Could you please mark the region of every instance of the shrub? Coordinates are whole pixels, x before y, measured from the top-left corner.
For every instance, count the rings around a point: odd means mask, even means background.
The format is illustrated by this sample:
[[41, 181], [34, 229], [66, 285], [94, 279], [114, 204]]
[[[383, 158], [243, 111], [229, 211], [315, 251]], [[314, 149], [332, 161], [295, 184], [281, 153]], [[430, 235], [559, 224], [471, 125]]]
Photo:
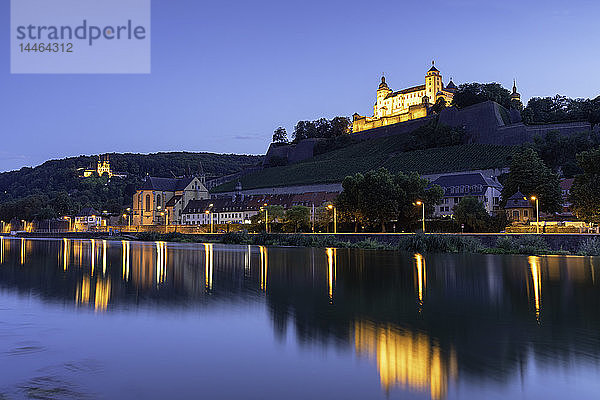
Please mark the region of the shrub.
[[448, 235], [431, 235], [417, 234], [404, 237], [399, 240], [398, 249], [414, 252], [477, 252], [481, 250], [482, 246], [480, 241], [474, 238], [466, 236]]
[[591, 256], [600, 256], [600, 238], [589, 238], [580, 244], [578, 254], [582, 255]]

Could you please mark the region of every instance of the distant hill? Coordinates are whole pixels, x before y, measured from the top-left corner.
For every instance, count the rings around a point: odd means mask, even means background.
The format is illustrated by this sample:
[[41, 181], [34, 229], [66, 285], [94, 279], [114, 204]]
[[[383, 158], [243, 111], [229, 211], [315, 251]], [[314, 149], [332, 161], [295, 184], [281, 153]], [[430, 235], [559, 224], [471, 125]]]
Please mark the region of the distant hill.
[[[324, 183], [340, 183], [346, 176], [383, 167], [393, 172], [416, 172], [424, 174], [509, 167], [512, 156], [518, 147], [486, 144], [469, 144], [403, 152], [401, 151], [406, 139], [401, 135], [368, 140], [319, 155], [301, 162], [285, 166], [273, 167], [243, 176], [240, 180], [244, 189]], [[234, 190], [235, 181], [215, 187], [212, 192], [225, 192]]]
[[262, 163], [263, 156], [206, 153], [171, 152], [150, 154], [124, 154], [114, 153], [109, 155], [112, 170], [127, 173], [128, 177], [124, 179], [114, 178], [109, 181], [106, 177], [79, 178], [79, 168], [95, 167], [98, 156], [82, 156], [48, 161], [34, 168], [26, 167], [16, 171], [0, 173], [0, 219], [6, 221], [13, 218], [27, 219], [56, 216], [79, 211], [82, 207], [91, 206], [99, 210], [119, 212], [125, 207], [129, 207], [136, 187], [146, 175], [167, 177], [205, 173], [208, 178], [232, 174]]

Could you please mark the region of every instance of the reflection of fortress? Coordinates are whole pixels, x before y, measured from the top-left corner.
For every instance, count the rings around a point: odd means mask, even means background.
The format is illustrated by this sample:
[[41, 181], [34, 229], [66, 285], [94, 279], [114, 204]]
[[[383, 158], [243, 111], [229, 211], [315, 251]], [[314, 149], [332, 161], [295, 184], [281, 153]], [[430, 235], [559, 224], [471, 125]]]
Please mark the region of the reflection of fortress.
[[365, 355], [372, 359], [376, 359], [382, 386], [387, 391], [396, 386], [416, 391], [429, 392], [431, 399], [440, 399], [446, 396], [448, 388], [448, 381], [456, 378], [457, 374], [456, 358], [452, 350], [449, 357], [444, 356], [438, 344], [423, 333], [406, 331], [390, 325], [378, 325], [371, 323], [357, 321], [354, 326], [355, 348], [358, 355]]
[[[100, 240], [61, 240], [49, 241], [0, 238], [0, 285], [64, 300], [100, 311], [109, 311], [120, 306], [147, 307], [229, 304], [233, 302], [263, 301], [269, 309], [276, 334], [286, 334], [286, 324], [293, 322], [296, 340], [306, 344], [329, 346], [334, 342], [369, 359], [378, 370], [382, 387], [387, 391], [403, 389], [426, 394], [433, 399], [443, 399], [456, 379], [465, 375], [483, 377], [487, 371], [508, 376], [529, 362], [531, 352], [543, 351], [546, 356], [556, 354], [564, 359], [594, 355], [600, 360], [600, 339], [594, 340], [586, 331], [600, 331], [600, 292], [595, 277], [600, 264], [592, 258], [558, 257], [511, 257], [464, 255], [407, 255], [403, 258], [397, 253], [339, 249], [272, 248], [253, 246], [188, 245], [164, 243], [109, 242]], [[490, 341], [505, 344], [501, 347], [489, 345]], [[544, 342], [543, 349], [534, 344]]]

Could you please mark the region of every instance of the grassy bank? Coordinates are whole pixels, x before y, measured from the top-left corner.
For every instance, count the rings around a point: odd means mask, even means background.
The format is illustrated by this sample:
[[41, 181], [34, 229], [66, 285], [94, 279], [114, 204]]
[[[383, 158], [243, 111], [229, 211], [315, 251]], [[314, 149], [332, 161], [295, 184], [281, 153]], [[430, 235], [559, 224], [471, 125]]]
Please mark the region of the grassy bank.
[[486, 246], [478, 239], [473, 237], [457, 235], [450, 235], [420, 234], [401, 236], [397, 244], [393, 244], [371, 238], [354, 242], [341, 240], [333, 235], [271, 234], [261, 234], [253, 235], [243, 232], [235, 232], [218, 236], [188, 235], [177, 233], [164, 234], [150, 233], [141, 233], [137, 235], [138, 240], [151, 241], [160, 241], [190, 243], [203, 243], [210, 242], [228, 244], [280, 246], [353, 248], [383, 250], [398, 250], [423, 253], [432, 252], [449, 253], [515, 254], [538, 255], [545, 255], [549, 254], [566, 255], [572, 254], [590, 256], [600, 256], [600, 238], [588, 238], [582, 241], [576, 251], [569, 251], [561, 249], [553, 249], [541, 235], [513, 236], [502, 236], [497, 239], [495, 246]]

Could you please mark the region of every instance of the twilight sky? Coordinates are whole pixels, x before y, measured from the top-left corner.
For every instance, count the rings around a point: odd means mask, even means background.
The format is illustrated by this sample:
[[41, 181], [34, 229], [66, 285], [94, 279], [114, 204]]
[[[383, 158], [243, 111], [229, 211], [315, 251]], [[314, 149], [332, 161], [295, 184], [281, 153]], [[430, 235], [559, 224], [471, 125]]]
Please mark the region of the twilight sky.
[[550, 96], [558, 93], [572, 97], [597, 97], [600, 93], [600, 56], [597, 27], [600, 5], [596, 0], [492, 1], [473, 0], [431, 1], [242, 1], [152, 0], [152, 73], [148, 75], [11, 75], [9, 55], [9, 0], [0, 0], [0, 20], [5, 38], [0, 41], [0, 107], [1, 123], [0, 172], [35, 165], [48, 159], [108, 152], [205, 151], [228, 153], [264, 154], [274, 129], [281, 124], [291, 133], [297, 120], [353, 114], [371, 115], [376, 90], [382, 71], [393, 90], [424, 83], [424, 75], [434, 58], [446, 84], [451, 76], [455, 83], [497, 81], [509, 89], [515, 76], [524, 101], [533, 96]]

